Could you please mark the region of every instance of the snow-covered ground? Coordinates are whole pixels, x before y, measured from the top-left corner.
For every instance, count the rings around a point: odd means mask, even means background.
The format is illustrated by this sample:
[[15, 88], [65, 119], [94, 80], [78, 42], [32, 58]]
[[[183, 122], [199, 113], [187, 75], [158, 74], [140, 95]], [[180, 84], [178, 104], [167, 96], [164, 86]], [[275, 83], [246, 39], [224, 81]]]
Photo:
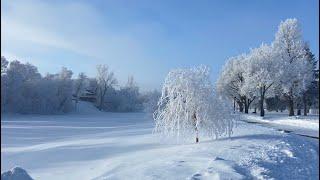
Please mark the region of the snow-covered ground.
[[53, 116], [37, 115], [7, 115], [2, 117], [1, 124], [1, 173], [17, 166], [24, 168], [34, 179], [56, 180], [91, 179], [245, 179], [267, 179], [271, 178], [282, 179], [319, 179], [319, 140], [293, 134], [283, 133], [270, 128], [238, 121], [232, 139], [226, 138], [221, 138], [217, 140], [201, 139], [199, 144], [188, 144], [180, 145], [159, 143], [158, 139], [151, 134], [153, 126], [152, 118], [143, 113], [97, 113], [93, 111], [82, 114], [58, 115]]
[[257, 114], [242, 114], [240, 119], [250, 122], [260, 123], [267, 126], [277, 129], [279, 129], [287, 131], [292, 131], [292, 132], [297, 134], [315, 137], [319, 138], [319, 115], [297, 116], [288, 117], [288, 113], [267, 112], [265, 116], [266, 117], [261, 117]]

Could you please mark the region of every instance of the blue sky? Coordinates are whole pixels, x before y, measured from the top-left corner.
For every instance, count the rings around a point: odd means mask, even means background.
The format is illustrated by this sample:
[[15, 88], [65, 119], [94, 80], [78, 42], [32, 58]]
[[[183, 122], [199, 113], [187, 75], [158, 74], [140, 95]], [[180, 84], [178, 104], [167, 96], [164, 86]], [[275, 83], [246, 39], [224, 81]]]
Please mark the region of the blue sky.
[[169, 70], [178, 67], [189, 67], [201, 64], [209, 65], [212, 69], [212, 79], [214, 82], [227, 58], [247, 51], [251, 48], [259, 46], [262, 42], [270, 43], [273, 39], [279, 23], [287, 18], [297, 18], [301, 25], [304, 39], [309, 42], [313, 52], [319, 57], [319, 12], [317, 0], [232, 0], [225, 1], [211, 0], [192, 1], [186, 0], [132, 0], [128, 1], [114, 0], [101, 1], [97, 0], [78, 1], [60, 0], [54, 1], [20, 0], [1, 0], [1, 53], [9, 60], [17, 59], [24, 62], [29, 62], [37, 66], [42, 74], [58, 72], [62, 66], [69, 68], [76, 74], [83, 72], [90, 76], [95, 77], [95, 68], [97, 64], [107, 64], [115, 73], [122, 85], [129, 75], [133, 75], [139, 85], [144, 90], [159, 88]]

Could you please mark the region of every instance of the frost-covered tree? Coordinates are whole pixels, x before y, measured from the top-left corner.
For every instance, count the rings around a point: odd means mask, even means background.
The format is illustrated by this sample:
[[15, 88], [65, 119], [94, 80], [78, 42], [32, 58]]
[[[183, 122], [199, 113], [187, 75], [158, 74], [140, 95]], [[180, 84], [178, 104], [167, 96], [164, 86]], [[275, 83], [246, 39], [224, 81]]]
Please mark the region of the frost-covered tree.
[[[128, 78], [127, 84], [119, 89], [114, 88], [116, 81], [112, 72], [110, 72], [106, 66], [98, 66], [98, 78], [87, 78], [84, 73], [80, 73], [77, 79], [72, 79], [72, 71], [62, 67], [61, 71], [55, 74], [51, 74], [47, 73], [44, 77], [41, 76], [36, 67], [28, 63], [22, 63], [18, 61], [11, 61], [10, 63], [2, 56], [1, 91], [1, 112], [22, 113], [36, 113], [45, 114], [66, 113], [72, 111], [74, 108], [72, 101], [73, 97], [78, 102], [80, 95], [85, 88], [86, 92], [86, 96], [82, 99], [88, 101], [97, 103], [98, 108], [109, 111], [119, 111], [128, 112], [139, 111], [143, 109], [143, 100], [139, 91], [139, 88], [132, 77]], [[103, 106], [108, 103], [107, 107]]]
[[[58, 112], [58, 96], [57, 98], [58, 90], [58, 79], [52, 79], [43, 78], [38, 71], [36, 67], [28, 63], [22, 63], [18, 61], [11, 61], [5, 71], [2, 75], [1, 81], [2, 85], [1, 90], [2, 112], [23, 113], [41, 113], [45, 114]], [[56, 77], [54, 74], [50, 77]]]
[[219, 77], [216, 84], [216, 89], [218, 94], [229, 99], [229, 100], [236, 101], [239, 107], [240, 112], [243, 112], [243, 108], [246, 114], [247, 113], [251, 103], [253, 102], [255, 98], [255, 94], [253, 90], [245, 87], [246, 83], [245, 82], [245, 76], [244, 76], [248, 65], [247, 64], [247, 55], [245, 54], [241, 54], [241, 55], [234, 57], [229, 58], [226, 64], [225, 64]]
[[177, 69], [170, 71], [165, 80], [162, 90], [162, 94], [158, 103], [158, 109], [155, 111], [154, 116], [155, 124], [154, 133], [158, 133], [166, 137], [177, 136], [178, 140], [182, 138], [187, 138], [191, 136], [196, 137], [196, 142], [199, 142], [199, 135], [201, 134], [216, 138], [224, 134], [228, 134], [230, 136], [233, 126], [231, 113], [232, 109], [225, 104], [222, 100], [214, 96], [213, 87], [210, 81], [210, 72], [208, 66], [199, 66], [199, 67], [188, 69]]
[[117, 84], [117, 81], [115, 77], [114, 78], [114, 73], [109, 70], [108, 66], [104, 65], [98, 65], [97, 68], [97, 78], [96, 76], [97, 82], [97, 105], [100, 111], [102, 110], [104, 105], [106, 92], [107, 92], [108, 88], [110, 88]]
[[305, 46], [304, 46], [306, 54], [306, 59], [312, 66], [312, 82], [302, 94], [302, 97], [300, 98], [302, 101], [303, 102], [299, 103], [303, 105], [304, 115], [306, 116], [308, 112], [309, 107], [313, 105], [315, 100], [319, 98], [319, 85], [316, 79], [317, 79], [317, 74], [318, 64], [317, 66], [318, 61], [316, 60], [315, 56], [311, 51], [308, 43], [305, 43]]
[[227, 97], [231, 100], [236, 100], [240, 109], [240, 112], [243, 112], [243, 105], [241, 101], [241, 94], [240, 90], [243, 85], [244, 81], [243, 72], [242, 70], [239, 71], [238, 65], [242, 65], [240, 63], [241, 59], [243, 59], [243, 56], [236, 56], [238, 57], [233, 57], [228, 59], [226, 63], [223, 67], [222, 71], [217, 81], [216, 86], [217, 93], [225, 97]]
[[217, 82], [217, 92], [230, 100], [236, 100], [240, 108], [240, 112], [245, 106], [245, 112], [247, 112], [251, 102], [255, 100], [255, 97], [259, 97], [260, 107], [260, 115], [264, 117], [264, 106], [265, 98], [268, 98], [281, 95], [287, 99], [289, 111], [289, 116], [294, 115], [294, 105], [300, 115], [302, 106], [306, 115], [307, 108], [308, 96], [314, 94], [311, 89], [316, 89], [312, 82], [314, 82], [315, 62], [314, 57], [307, 44], [303, 41], [299, 25], [297, 19], [289, 19], [280, 23], [275, 39], [271, 46], [263, 44], [259, 47], [251, 50], [249, 54], [237, 56], [229, 59], [222, 71]]
[[289, 112], [289, 116], [294, 116], [294, 104], [297, 97], [301, 96], [302, 92], [308, 87], [312, 80], [312, 65], [306, 59], [307, 54], [305, 50], [304, 44], [301, 33], [300, 27], [298, 23], [297, 19], [288, 19], [280, 23], [278, 30], [275, 36], [275, 39], [273, 43], [273, 50], [278, 54], [279, 60], [281, 65], [279, 70], [280, 74], [279, 78], [283, 91], [284, 96], [288, 99]]
[[273, 86], [277, 86], [279, 78], [279, 66], [275, 55], [271, 47], [263, 43], [259, 48], [251, 49], [250, 53], [247, 59], [247, 65], [246, 70], [244, 74], [245, 82], [243, 87], [244, 91], [251, 92], [255, 93], [259, 98], [260, 110], [260, 116], [264, 116], [264, 102], [266, 97], [270, 97], [275, 96], [271, 88]]
[[15, 61], [10, 62], [9, 66], [6, 71], [6, 86], [7, 84], [6, 93], [6, 98], [4, 104], [4, 105], [9, 112], [26, 112], [28, 107], [27, 105], [33, 101], [34, 96], [32, 96], [33, 92], [33, 88], [30, 87], [33, 82], [34, 82], [41, 79], [41, 76], [36, 67], [28, 63], [24, 64], [20, 62], [15, 60]]

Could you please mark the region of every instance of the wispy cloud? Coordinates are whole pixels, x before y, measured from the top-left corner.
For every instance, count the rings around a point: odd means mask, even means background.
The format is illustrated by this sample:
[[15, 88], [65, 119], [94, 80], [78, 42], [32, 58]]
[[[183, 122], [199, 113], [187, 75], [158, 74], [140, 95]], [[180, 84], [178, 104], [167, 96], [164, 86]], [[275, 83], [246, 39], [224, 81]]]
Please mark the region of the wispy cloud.
[[90, 7], [89, 5], [81, 3], [59, 4], [49, 4], [43, 1], [19, 1], [19, 3], [12, 1], [7, 1], [9, 8], [6, 13], [2, 16], [2, 24], [4, 28], [2, 34], [5, 43], [9, 41], [19, 41], [25, 45], [29, 43], [36, 43], [45, 46], [59, 48], [98, 58], [105, 58], [111, 55], [115, 55], [122, 56], [123, 52], [137, 52], [139, 47], [139, 41], [125, 35], [114, 32], [111, 32], [103, 25], [106, 24], [96, 10]]
[[[77, 54], [88, 60], [93, 64], [106, 63], [114, 69], [120, 74], [120, 78], [125, 79], [128, 74], [136, 74], [140, 78], [138, 73], [131, 67], [151, 65], [155, 65], [148, 56], [144, 49], [142, 41], [147, 41], [146, 37], [154, 34], [161, 33], [162, 25], [155, 23], [146, 24], [140, 23], [132, 24], [129, 26], [120, 28], [119, 30], [112, 28], [111, 22], [108, 22], [108, 18], [104, 18], [102, 14], [96, 9], [89, 4], [73, 2], [63, 3], [64, 4], [49, 2], [31, 0], [33, 1], [6, 1], [5, 8], [1, 16], [1, 26], [4, 27], [1, 33], [2, 38], [1, 43], [3, 48], [1, 50], [3, 54], [13, 57], [22, 57], [27, 55], [25, 54], [12, 55], [20, 52], [14, 52], [18, 49], [24, 49], [24, 53], [28, 51], [32, 52], [32, 45], [40, 47], [37, 51], [49, 52], [53, 49], [58, 49], [68, 52]], [[32, 60], [32, 57], [28, 60], [32, 62], [40, 60]], [[67, 59], [64, 61], [76, 61], [73, 59]], [[46, 63], [56, 63], [53, 61], [47, 61]]]

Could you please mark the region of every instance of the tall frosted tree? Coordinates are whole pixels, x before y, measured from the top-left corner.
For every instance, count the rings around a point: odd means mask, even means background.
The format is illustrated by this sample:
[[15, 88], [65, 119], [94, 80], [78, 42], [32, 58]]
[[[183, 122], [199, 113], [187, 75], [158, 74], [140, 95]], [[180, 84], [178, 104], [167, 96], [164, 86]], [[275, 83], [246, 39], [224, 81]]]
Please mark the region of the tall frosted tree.
[[305, 50], [304, 44], [301, 33], [300, 27], [297, 19], [288, 19], [280, 23], [278, 30], [275, 36], [275, 39], [273, 43], [273, 49], [278, 55], [281, 64], [279, 70], [280, 74], [279, 78], [282, 88], [284, 96], [287, 98], [288, 102], [289, 112], [289, 116], [294, 116], [294, 104], [297, 99], [312, 81], [312, 65], [306, 60], [307, 56], [307, 52]]
[[215, 138], [225, 134], [231, 135], [233, 126], [231, 113], [232, 111], [223, 101], [214, 95], [213, 87], [210, 81], [210, 72], [208, 66], [199, 66], [199, 67], [188, 69], [177, 69], [170, 71], [165, 80], [162, 90], [162, 94], [158, 103], [158, 109], [155, 111], [154, 116], [155, 124], [154, 133], [159, 134], [165, 137], [177, 137], [178, 140], [185, 138], [195, 137], [195, 141], [199, 143], [199, 136], [204, 135]]
[[274, 94], [271, 88], [278, 85], [279, 75], [278, 71], [279, 67], [277, 59], [271, 47], [265, 44], [263, 44], [259, 47], [251, 50], [249, 55], [247, 59], [247, 65], [246, 70], [244, 74], [245, 80], [246, 78], [245, 84], [243, 87], [244, 90], [254, 92], [259, 98], [259, 102], [260, 116], [264, 116], [264, 102], [266, 97], [272, 97]]
[[[318, 61], [316, 60], [315, 55], [311, 52], [308, 42], [307, 44], [306, 42], [304, 47], [306, 52], [306, 59], [308, 62], [312, 67], [312, 82], [303, 93], [301, 98], [302, 100], [303, 110], [303, 114], [306, 116], [308, 112], [309, 107], [312, 105], [314, 105], [319, 96], [319, 85], [317, 81], [316, 82], [317, 74], [317, 70], [319, 66], [317, 65]], [[299, 111], [301, 109], [298, 109], [298, 113]]]
[[216, 84], [216, 89], [218, 94], [231, 100], [236, 101], [239, 106], [240, 112], [243, 112], [243, 108], [246, 114], [248, 111], [250, 104], [254, 101], [255, 97], [255, 93], [249, 89], [244, 87], [246, 81], [245, 77], [245, 73], [247, 69], [247, 63], [248, 61], [246, 60], [248, 55], [244, 54], [241, 54], [241, 55], [229, 58], [227, 62], [223, 68], [221, 74], [220, 74]]

